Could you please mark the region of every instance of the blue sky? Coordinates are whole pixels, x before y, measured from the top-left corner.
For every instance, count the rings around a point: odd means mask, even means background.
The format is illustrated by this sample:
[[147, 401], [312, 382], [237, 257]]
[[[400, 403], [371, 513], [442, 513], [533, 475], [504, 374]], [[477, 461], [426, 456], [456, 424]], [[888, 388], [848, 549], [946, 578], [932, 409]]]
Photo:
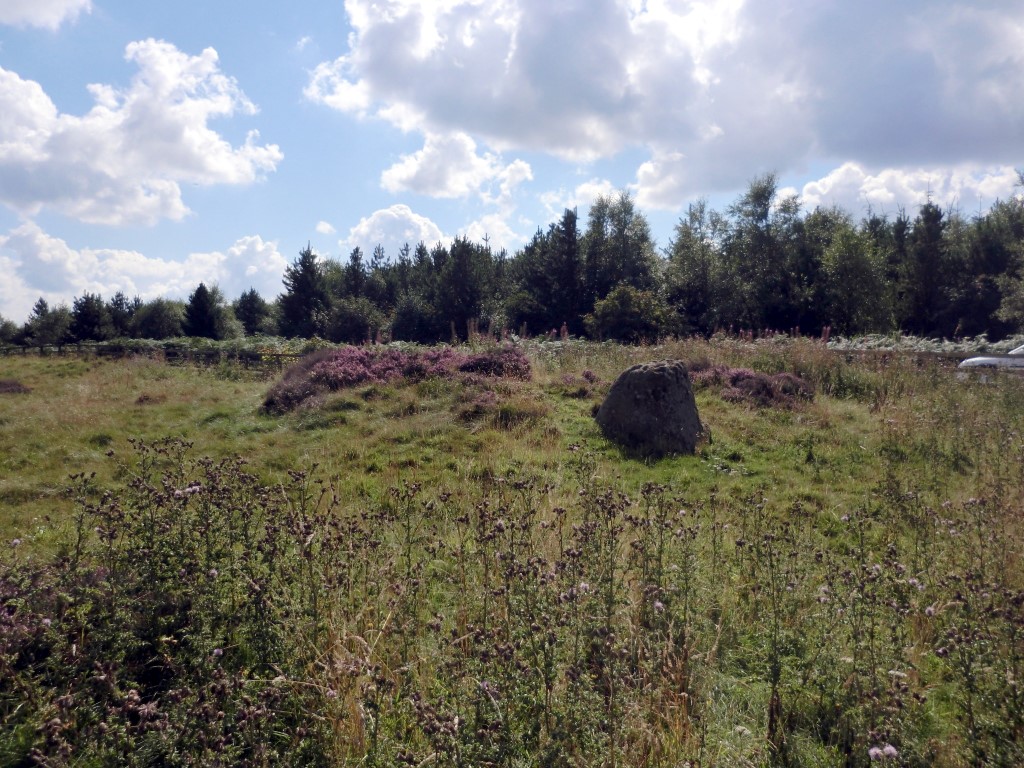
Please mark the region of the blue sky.
[[268, 299], [280, 293], [283, 269], [309, 241], [324, 256], [344, 259], [356, 244], [368, 252], [379, 242], [392, 256], [404, 241], [431, 243], [463, 234], [514, 250], [570, 206], [585, 212], [596, 195], [625, 189], [633, 194], [663, 248], [687, 205], [702, 195], [722, 209], [757, 175], [773, 170], [786, 192], [801, 196], [805, 209], [836, 203], [853, 213], [915, 211], [927, 196], [970, 215], [1014, 194], [1015, 167], [1024, 167], [1024, 2], [749, 0], [332, 0], [146, 3], [121, 0], [0, 0], [0, 315], [21, 322], [40, 295], [55, 304], [88, 293], [184, 297], [201, 281], [219, 284], [229, 299], [254, 286]]

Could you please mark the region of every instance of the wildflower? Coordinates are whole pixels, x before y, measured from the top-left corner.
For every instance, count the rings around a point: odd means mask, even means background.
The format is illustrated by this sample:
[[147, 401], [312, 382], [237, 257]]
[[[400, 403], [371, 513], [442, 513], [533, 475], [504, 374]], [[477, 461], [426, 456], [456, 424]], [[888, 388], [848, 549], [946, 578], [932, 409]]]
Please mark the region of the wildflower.
[[53, 621], [49, 618], [45, 618], [42, 620], [42, 624], [46, 627], [50, 627]]
[[22, 541], [20, 538], [16, 538], [11, 541], [11, 547], [15, 548], [21, 545]]
[[212, 652], [212, 656], [216, 658], [218, 658], [222, 656], [224, 651], [220, 648], [215, 648]]
[[882, 749], [883, 755], [887, 758], [894, 758], [898, 757], [898, 751], [894, 746], [890, 744], [886, 744]]
[[589, 583], [585, 582], [581, 582], [578, 589], [580, 593], [585, 594], [590, 591], [590, 587]]
[[925, 614], [928, 618], [934, 616], [936, 610], [934, 604], [926, 607], [925, 610]]
[[657, 600], [653, 603], [653, 607], [656, 613], [660, 613], [664, 612], [665, 608], [664, 604], [661, 601]]
[[875, 746], [868, 749], [868, 754], [871, 761], [879, 761], [883, 759], [883, 752], [881, 748]]
[[332, 699], [336, 698], [337, 696], [337, 692], [333, 689], [328, 688], [330, 689], [327, 689], [326, 694], [327, 698]]
[[211, 568], [208, 572], [208, 576], [212, 579], [216, 579], [219, 575], [219, 571], [215, 568]]

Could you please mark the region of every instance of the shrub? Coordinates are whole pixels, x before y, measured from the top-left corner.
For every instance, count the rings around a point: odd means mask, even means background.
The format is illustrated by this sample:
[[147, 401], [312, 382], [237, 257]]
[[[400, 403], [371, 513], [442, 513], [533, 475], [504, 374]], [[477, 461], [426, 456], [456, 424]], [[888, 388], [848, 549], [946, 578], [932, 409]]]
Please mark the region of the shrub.
[[425, 379], [455, 376], [481, 376], [526, 379], [530, 377], [530, 362], [520, 350], [504, 347], [469, 355], [449, 347], [409, 350], [393, 347], [379, 348], [347, 346], [318, 352], [303, 359], [287, 370], [281, 380], [271, 388], [264, 402], [264, 412], [280, 415], [293, 409], [322, 393], [365, 384], [386, 383], [401, 380], [419, 381]]
[[463, 372], [483, 374], [489, 376], [527, 380], [531, 377], [531, 370], [529, 361], [522, 351], [513, 347], [499, 347], [471, 355], [459, 365], [459, 370]]
[[[305, 476], [296, 472], [290, 488], [269, 488], [243, 469], [242, 460], [191, 460], [185, 442], [169, 440], [136, 445], [137, 456], [124, 468], [133, 480], [100, 495], [86, 476], [75, 477], [79, 507], [74, 530], [55, 555], [16, 559], [0, 566], [0, 758], [4, 765], [65, 765], [71, 762], [92, 765], [327, 765], [331, 727], [304, 714], [327, 706], [323, 687], [312, 679], [316, 635], [324, 628], [311, 591], [295, 592], [301, 576], [304, 590], [322, 590], [333, 567], [319, 556], [335, 547], [336, 534], [309, 505]], [[302, 617], [307, 640], [293, 632], [288, 616]], [[319, 542], [315, 551], [308, 544], [314, 532]]]
[[629, 343], [638, 343], [656, 340], [665, 330], [668, 320], [668, 311], [659, 296], [653, 292], [639, 290], [629, 285], [619, 284], [605, 298], [596, 302], [593, 312], [585, 316], [584, 321], [588, 334], [593, 338], [618, 340]]
[[380, 330], [386, 323], [384, 316], [378, 308], [367, 297], [347, 297], [337, 301], [332, 310], [327, 335], [331, 341], [352, 344], [357, 344], [373, 339], [376, 332]]
[[735, 368], [707, 363], [706, 367], [699, 363], [690, 367], [690, 377], [695, 390], [710, 388], [718, 389], [723, 399], [732, 402], [753, 404], [759, 407], [792, 407], [798, 402], [813, 399], [814, 390], [812, 385], [796, 375], [786, 372], [771, 375], [744, 368]]

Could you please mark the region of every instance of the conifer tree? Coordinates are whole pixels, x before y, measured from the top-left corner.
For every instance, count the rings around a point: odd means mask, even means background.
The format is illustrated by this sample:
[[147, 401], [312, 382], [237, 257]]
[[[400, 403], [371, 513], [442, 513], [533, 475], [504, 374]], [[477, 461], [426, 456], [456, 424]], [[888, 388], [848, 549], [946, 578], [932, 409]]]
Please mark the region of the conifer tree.
[[298, 258], [286, 269], [283, 280], [285, 289], [279, 300], [280, 314], [280, 331], [284, 336], [307, 338], [325, 335], [327, 328], [331, 305], [323, 269], [308, 243], [306, 248], [301, 251]]

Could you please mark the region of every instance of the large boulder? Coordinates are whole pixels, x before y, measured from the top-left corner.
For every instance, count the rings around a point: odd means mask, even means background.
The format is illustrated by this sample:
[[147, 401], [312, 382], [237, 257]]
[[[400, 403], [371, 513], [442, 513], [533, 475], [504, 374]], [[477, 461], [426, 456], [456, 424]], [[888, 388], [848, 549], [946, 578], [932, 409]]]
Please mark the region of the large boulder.
[[693, 454], [703, 431], [692, 390], [686, 365], [677, 359], [636, 365], [623, 372], [614, 383], [596, 415], [597, 422], [608, 439], [646, 456], [661, 456], [678, 453]]

